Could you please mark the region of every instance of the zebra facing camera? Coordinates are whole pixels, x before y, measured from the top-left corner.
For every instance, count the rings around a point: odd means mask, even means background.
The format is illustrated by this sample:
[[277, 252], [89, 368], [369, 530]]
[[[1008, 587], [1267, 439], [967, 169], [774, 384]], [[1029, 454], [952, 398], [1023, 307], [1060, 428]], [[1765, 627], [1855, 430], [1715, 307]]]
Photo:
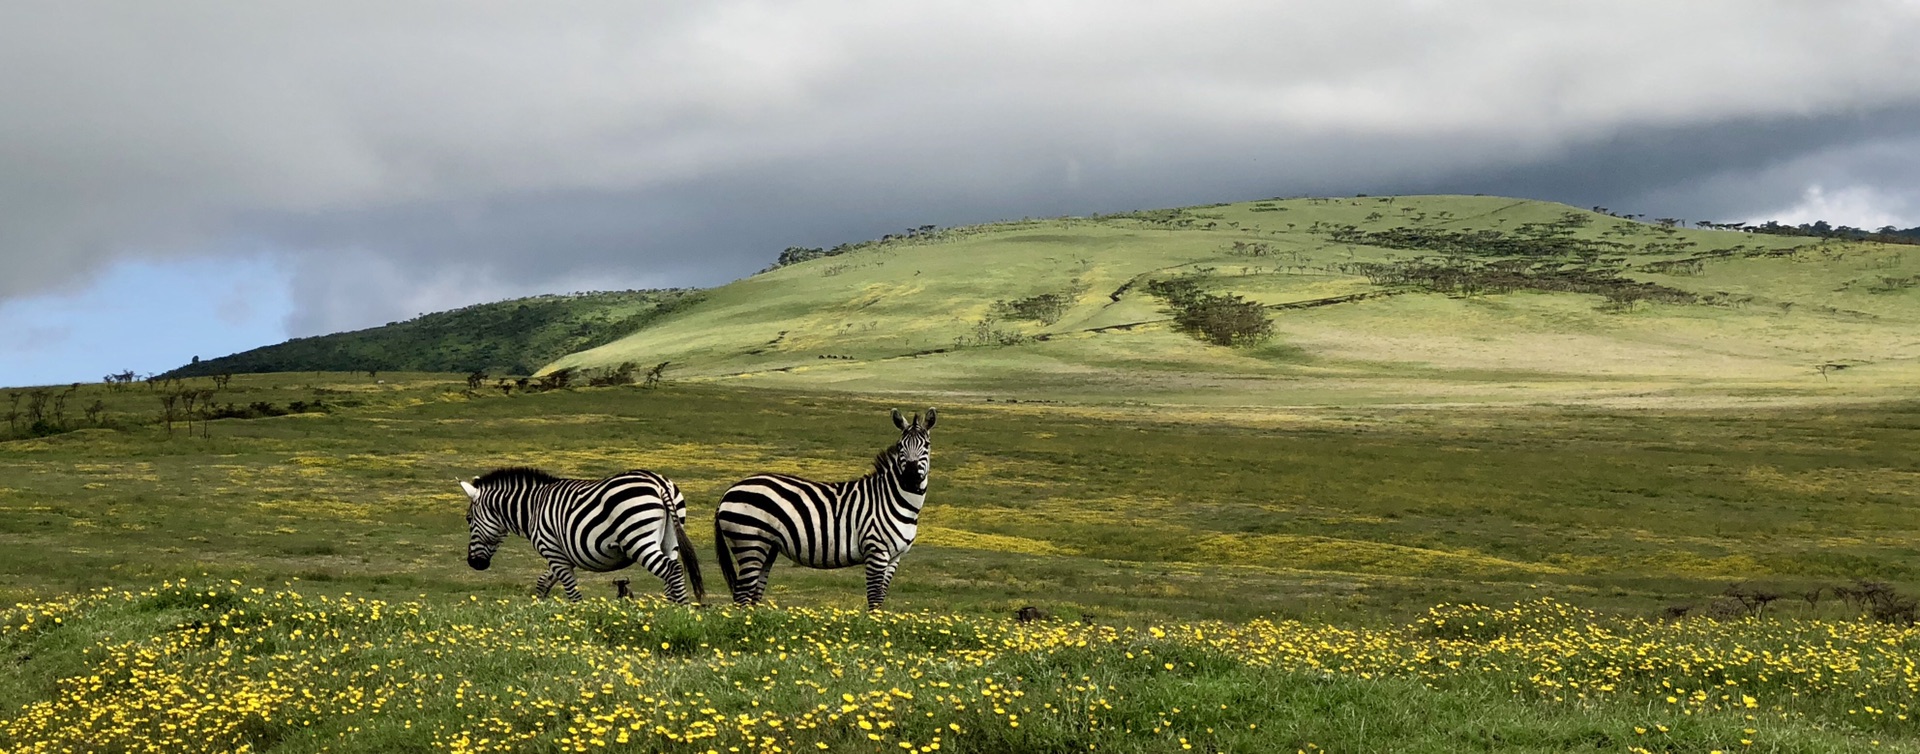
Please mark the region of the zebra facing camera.
[[[910, 423], [897, 408], [892, 410], [892, 419], [897, 428], [903, 431], [907, 431], [912, 428], [921, 426], [921, 418], [920, 414], [915, 414]], [[936, 408], [929, 407], [926, 411], [924, 429], [931, 430], [936, 420]]]

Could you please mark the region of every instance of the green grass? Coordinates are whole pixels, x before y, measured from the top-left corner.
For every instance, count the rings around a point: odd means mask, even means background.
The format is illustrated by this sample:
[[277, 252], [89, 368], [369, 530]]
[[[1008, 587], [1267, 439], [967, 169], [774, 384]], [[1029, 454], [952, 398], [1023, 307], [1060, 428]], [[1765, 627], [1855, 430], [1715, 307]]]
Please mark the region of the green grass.
[[[702, 517], [730, 482], [770, 469], [827, 478], [856, 477], [893, 437], [886, 410], [939, 404], [933, 503], [897, 596], [903, 606], [1000, 613], [1030, 602], [1065, 612], [1155, 618], [1406, 614], [1438, 601], [1468, 598], [1499, 603], [1543, 594], [1649, 614], [1674, 601], [1700, 602], [1733, 581], [1761, 580], [1796, 589], [1866, 577], [1913, 584], [1920, 538], [1911, 512], [1920, 468], [1906, 439], [1920, 424], [1920, 404], [1892, 403], [1730, 411], [1605, 411], [1548, 407], [1464, 410], [1406, 407], [1311, 409], [1098, 407], [915, 398], [891, 400], [693, 384], [521, 394], [467, 393], [453, 376], [393, 375], [386, 385], [351, 375], [238, 376], [226, 391], [243, 401], [329, 400], [332, 412], [212, 423], [167, 435], [143, 391], [85, 387], [126, 407], [102, 428], [0, 444], [0, 570], [13, 597], [207, 573], [277, 581], [297, 575], [366, 590], [522, 593], [538, 569], [533, 557], [510, 548], [497, 569], [479, 575], [463, 569], [463, 499], [452, 481], [512, 463], [583, 476], [645, 466], [676, 478]], [[856, 605], [859, 574], [778, 567], [773, 579], [777, 599]]]
[[[1408, 648], [1430, 606], [1451, 601], [1503, 605], [1549, 597], [1602, 612], [1581, 624], [1612, 631], [1679, 602], [1708, 610], [1726, 585], [1740, 581], [1788, 592], [1772, 613], [1801, 623], [1716, 638], [1708, 621], [1674, 655], [1778, 645], [1773, 655], [1802, 656], [1824, 631], [1878, 631], [1831, 597], [1810, 608], [1792, 593], [1866, 577], [1912, 591], [1917, 563], [1910, 434], [1920, 426], [1920, 404], [1907, 402], [1677, 411], [1524, 407], [1245, 407], [1034, 404], [924, 395], [891, 399], [695, 383], [518, 394], [466, 390], [460, 375], [241, 375], [220, 392], [242, 402], [325, 401], [327, 412], [163, 428], [152, 392], [83, 385], [74, 398], [108, 403], [101, 427], [0, 443], [0, 597], [19, 601], [0, 644], [13, 669], [0, 691], [7, 717], [20, 740], [116, 741], [93, 710], [196, 710], [195, 742], [248, 741], [280, 751], [451, 749], [459, 731], [488, 736], [474, 721], [502, 715], [538, 750], [558, 750], [570, 733], [545, 710], [647, 716], [698, 712], [805, 722], [819, 686], [860, 696], [909, 682], [1025, 690], [1018, 734], [980, 708], [941, 712], [923, 684], [890, 712], [902, 727], [888, 741], [930, 742], [925, 711], [970, 732], [943, 739], [943, 750], [1168, 750], [1184, 735], [1200, 750], [1265, 751], [1314, 743], [1329, 750], [1536, 751], [1636, 746], [1691, 751], [1756, 739], [1760, 751], [1847, 751], [1873, 740], [1913, 748], [1910, 723], [1864, 719], [1849, 693], [1825, 691], [1749, 721], [1745, 710], [1669, 708], [1653, 690], [1580, 699], [1513, 687], [1539, 669], [1484, 655], [1443, 679], [1409, 669], [1401, 653], [1347, 652], [1381, 662], [1329, 674], [1293, 663], [1246, 663], [1246, 648], [1165, 647], [1138, 633], [1150, 625], [1224, 619], [1204, 636], [1295, 618], [1304, 637], [1369, 636]], [[1109, 649], [1010, 648], [977, 665], [951, 663], [967, 654], [870, 635], [858, 572], [774, 568], [771, 613], [705, 612], [704, 624], [675, 609], [535, 604], [525, 597], [541, 567], [526, 542], [510, 542], [489, 572], [465, 568], [464, 499], [453, 482], [502, 464], [533, 464], [573, 476], [652, 467], [678, 480], [700, 522], [729, 483], [761, 469], [847, 478], [895, 436], [886, 410], [939, 405], [931, 504], [888, 607], [948, 630], [998, 636], [1016, 607], [1035, 604], [1074, 627], [1083, 618], [1133, 637]], [[816, 620], [834, 632], [865, 632], [827, 655], [780, 654], [746, 623]], [[1087, 701], [1048, 679], [1061, 672], [1114, 686], [1097, 733], [1055, 710]], [[680, 660], [625, 651], [635, 625], [679, 625], [669, 640], [710, 646]], [[860, 751], [871, 742], [845, 718], [779, 740]], [[275, 696], [271, 682], [333, 700], [348, 688], [387, 695], [389, 707], [327, 707]], [[276, 711], [255, 716], [183, 703], [163, 680], [176, 677], [225, 704], [254, 699]], [[1184, 676], [1124, 657], [1130, 641], [1180, 655]], [[493, 632], [466, 654], [438, 642], [482, 626]], [[139, 597], [167, 579], [216, 596]], [[251, 593], [253, 587], [297, 590], [314, 609]], [[1548, 615], [1513, 629], [1530, 637], [1563, 625]], [[363, 600], [385, 600], [391, 621], [371, 622]], [[1896, 638], [1886, 662], [1911, 661], [1910, 639]], [[703, 708], [646, 702], [706, 693]], [[464, 682], [470, 705], [448, 709], [444, 695]], [[766, 741], [729, 729], [724, 739], [751, 750]], [[594, 598], [612, 594], [606, 574], [583, 583]], [[633, 750], [675, 750], [671, 739], [649, 736]], [[711, 547], [707, 527], [694, 525], [696, 546]], [[614, 686], [589, 704], [580, 692]]]
[[0, 720], [0, 737], [45, 750], [502, 751], [1219, 751], [1697, 751], [1836, 752], [1875, 747], [1914, 751], [1911, 654], [1920, 644], [1915, 630], [1841, 622], [1650, 623], [1607, 619], [1541, 600], [1507, 612], [1445, 607], [1407, 625], [1358, 631], [1288, 622], [1200, 623], [1134, 629], [915, 613], [868, 616], [856, 610], [708, 610], [596, 600], [571, 607], [528, 600], [374, 599], [315, 595], [301, 588], [175, 582], [135, 592], [112, 590], [0, 612], [0, 647], [22, 667], [0, 681], [0, 706], [20, 713]]

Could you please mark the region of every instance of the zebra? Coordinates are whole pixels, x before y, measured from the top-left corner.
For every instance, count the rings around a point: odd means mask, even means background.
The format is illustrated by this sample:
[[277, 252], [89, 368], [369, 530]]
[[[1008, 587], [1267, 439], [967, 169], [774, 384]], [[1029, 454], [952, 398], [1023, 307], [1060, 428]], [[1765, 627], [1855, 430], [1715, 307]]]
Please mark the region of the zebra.
[[530, 467], [500, 468], [461, 485], [470, 500], [467, 518], [470, 530], [468, 564], [475, 570], [486, 570], [504, 537], [509, 533], [527, 537], [550, 565], [535, 585], [537, 596], [544, 598], [558, 582], [570, 601], [582, 600], [574, 574], [575, 569], [599, 572], [619, 570], [637, 561], [665, 582], [668, 599], [687, 605], [689, 579], [696, 598], [705, 599], [698, 561], [684, 531], [686, 500], [673, 482], [654, 472], [635, 469], [598, 480], [563, 479]]
[[751, 605], [761, 601], [775, 556], [782, 555], [802, 566], [825, 569], [865, 564], [868, 609], [880, 610], [901, 559], [912, 546], [928, 487], [930, 432], [936, 421], [936, 411], [928, 408], [923, 426], [917, 414], [910, 423], [895, 409], [892, 422], [903, 432], [899, 440], [875, 458], [872, 472], [858, 479], [840, 482], [819, 482], [782, 474], [759, 474], [734, 484], [723, 497], [715, 518], [716, 552], [736, 604]]

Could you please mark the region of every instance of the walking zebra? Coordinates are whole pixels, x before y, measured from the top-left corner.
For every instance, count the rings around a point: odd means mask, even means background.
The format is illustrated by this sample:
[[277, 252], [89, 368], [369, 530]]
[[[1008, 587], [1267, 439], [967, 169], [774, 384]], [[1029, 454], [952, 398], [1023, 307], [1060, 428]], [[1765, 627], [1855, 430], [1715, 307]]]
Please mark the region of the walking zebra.
[[527, 537], [549, 564], [548, 571], [536, 581], [536, 593], [544, 598], [557, 581], [571, 601], [582, 599], [573, 570], [614, 571], [638, 562], [665, 582], [667, 598], [682, 604], [688, 603], [688, 580], [697, 597], [704, 601], [704, 590], [696, 557], [684, 534], [685, 499], [675, 484], [659, 474], [642, 470], [628, 471], [598, 480], [561, 479], [533, 468], [501, 468], [461, 485], [470, 500], [468, 516], [470, 535], [468, 562], [475, 570], [485, 570], [507, 533]]
[[935, 409], [926, 410], [924, 427], [916, 415], [910, 423], [895, 409], [891, 419], [902, 432], [901, 439], [875, 458], [873, 471], [862, 478], [841, 482], [819, 482], [781, 474], [759, 474], [735, 484], [726, 492], [715, 516], [716, 548], [720, 565], [737, 604], [755, 604], [762, 599], [775, 555], [782, 555], [802, 566], [825, 569], [865, 564], [868, 609], [879, 610], [902, 557], [912, 546], [928, 487], [930, 432], [936, 421]]

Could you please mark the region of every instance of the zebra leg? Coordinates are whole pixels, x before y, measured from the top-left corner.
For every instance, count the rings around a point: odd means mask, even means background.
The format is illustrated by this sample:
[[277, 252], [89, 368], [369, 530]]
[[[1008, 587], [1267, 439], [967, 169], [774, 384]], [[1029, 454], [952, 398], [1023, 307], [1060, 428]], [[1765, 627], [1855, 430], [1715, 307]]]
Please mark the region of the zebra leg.
[[664, 582], [668, 599], [678, 604], [687, 605], [690, 601], [686, 572], [677, 558], [668, 556], [657, 549], [639, 559], [644, 567]]
[[577, 582], [572, 567], [567, 564], [555, 562], [550, 564], [549, 577], [551, 581], [559, 583], [564, 590], [570, 602], [580, 602], [584, 597], [578, 589]]
[[741, 605], [757, 605], [764, 596], [775, 554], [771, 546], [764, 542], [753, 542], [744, 545], [736, 544], [734, 551], [738, 579], [734, 588], [734, 603]]
[[535, 587], [535, 595], [537, 599], [543, 599], [547, 597], [550, 592], [555, 577], [553, 572], [550, 567], [550, 570], [539, 577], [536, 582]]
[[880, 610], [886, 598], [892, 577], [898, 562], [888, 554], [872, 553], [866, 559], [866, 579], [868, 608], [871, 612]]
[[[868, 599], [870, 610], [879, 610], [887, 595], [892, 580], [902, 559], [906, 553], [906, 547], [897, 552], [884, 554], [880, 553], [870, 554], [867, 561]], [[913, 544], [908, 542], [907, 549]]]

